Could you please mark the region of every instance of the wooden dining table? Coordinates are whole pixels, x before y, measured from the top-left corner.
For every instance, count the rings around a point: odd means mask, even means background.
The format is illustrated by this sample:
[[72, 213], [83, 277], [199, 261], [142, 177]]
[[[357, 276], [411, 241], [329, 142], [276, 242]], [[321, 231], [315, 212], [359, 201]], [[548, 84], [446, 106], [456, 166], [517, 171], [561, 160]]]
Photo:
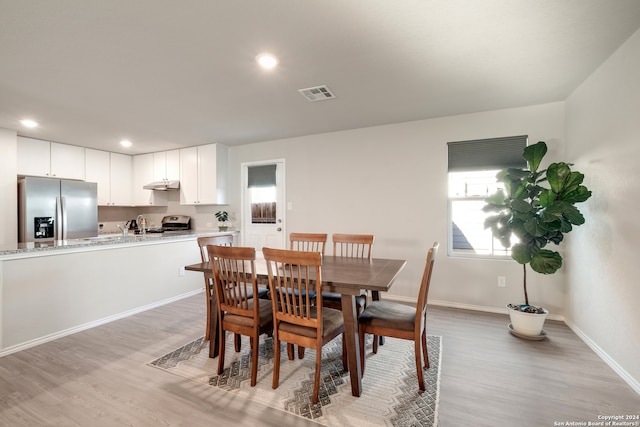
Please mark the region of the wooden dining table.
[[[346, 348], [352, 392], [353, 396], [360, 396], [362, 389], [362, 378], [358, 334], [358, 322], [354, 296], [360, 295], [362, 290], [366, 290], [378, 295], [389, 290], [400, 272], [406, 264], [406, 260], [372, 258], [368, 259], [337, 257], [330, 255], [323, 257], [322, 268], [323, 290], [341, 294], [342, 311], [344, 319]], [[268, 279], [266, 262], [262, 256], [261, 251], [256, 253], [256, 276], [260, 283], [266, 284]], [[186, 266], [184, 270], [202, 272], [207, 278], [212, 276], [211, 264], [202, 262]], [[217, 326], [211, 332], [210, 339], [217, 339]], [[217, 307], [212, 307], [211, 317], [217, 317]]]

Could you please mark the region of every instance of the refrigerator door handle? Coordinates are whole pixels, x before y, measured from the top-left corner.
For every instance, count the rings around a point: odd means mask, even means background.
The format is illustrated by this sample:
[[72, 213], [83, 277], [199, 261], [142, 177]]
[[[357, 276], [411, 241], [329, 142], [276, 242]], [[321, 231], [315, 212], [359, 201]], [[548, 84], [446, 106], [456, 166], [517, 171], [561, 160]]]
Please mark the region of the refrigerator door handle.
[[60, 198], [61, 203], [62, 223], [62, 240], [67, 240], [68, 236], [67, 212], [66, 203], [66, 199], [63, 195]]
[[62, 238], [62, 214], [61, 197], [59, 196], [57, 197], [56, 198], [56, 206], [55, 229], [55, 239], [57, 240], [61, 240]]

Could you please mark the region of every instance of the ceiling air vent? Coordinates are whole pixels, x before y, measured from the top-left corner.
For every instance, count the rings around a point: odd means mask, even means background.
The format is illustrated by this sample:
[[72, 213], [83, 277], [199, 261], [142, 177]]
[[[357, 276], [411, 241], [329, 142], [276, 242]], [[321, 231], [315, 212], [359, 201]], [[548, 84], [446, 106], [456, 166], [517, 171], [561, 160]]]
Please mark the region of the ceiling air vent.
[[321, 85], [323, 86], [319, 86], [297, 90], [300, 93], [311, 102], [319, 101], [323, 100], [332, 99], [336, 97], [326, 85]]

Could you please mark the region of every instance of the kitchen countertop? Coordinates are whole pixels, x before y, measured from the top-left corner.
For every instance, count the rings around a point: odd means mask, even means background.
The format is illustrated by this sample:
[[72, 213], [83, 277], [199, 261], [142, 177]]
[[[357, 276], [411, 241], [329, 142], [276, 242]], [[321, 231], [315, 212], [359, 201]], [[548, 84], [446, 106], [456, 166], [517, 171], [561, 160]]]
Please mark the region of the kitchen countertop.
[[55, 255], [66, 253], [116, 248], [125, 246], [170, 243], [175, 241], [193, 239], [202, 236], [229, 234], [235, 234], [239, 232], [231, 230], [226, 232], [194, 230], [174, 231], [160, 233], [148, 233], [144, 235], [129, 234], [123, 237], [121, 233], [113, 234], [101, 234], [95, 237], [44, 242], [33, 242], [21, 243], [8, 247], [0, 247], [0, 260]]

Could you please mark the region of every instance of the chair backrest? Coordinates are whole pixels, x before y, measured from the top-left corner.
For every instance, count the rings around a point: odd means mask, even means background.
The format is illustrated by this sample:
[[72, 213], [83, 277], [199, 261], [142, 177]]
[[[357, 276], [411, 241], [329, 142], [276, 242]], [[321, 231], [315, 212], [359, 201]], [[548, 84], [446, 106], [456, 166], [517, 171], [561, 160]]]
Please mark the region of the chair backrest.
[[212, 267], [214, 280], [214, 287], [220, 311], [248, 317], [259, 318], [259, 297], [253, 301], [252, 296], [258, 294], [257, 283], [255, 272], [255, 249], [251, 247], [239, 247], [208, 245], [207, 248]]
[[429, 288], [435, 260], [439, 247], [439, 242], [434, 242], [433, 246], [429, 249], [426, 260], [425, 268], [421, 282], [417, 305], [416, 306], [416, 310], [418, 315], [424, 315], [425, 313]]
[[203, 263], [209, 261], [209, 258], [206, 246], [210, 245], [227, 246], [233, 246], [233, 234], [222, 234], [224, 235], [208, 236], [197, 237], [197, 242], [200, 248], [200, 254]]
[[267, 267], [270, 293], [273, 304], [273, 310], [276, 321], [282, 321], [307, 327], [318, 328], [322, 327], [322, 310], [321, 301], [313, 306], [312, 292], [317, 293], [317, 298], [321, 298], [321, 273], [322, 255], [317, 252], [312, 252], [263, 248], [262, 252], [267, 263]]
[[309, 252], [319, 252], [325, 255], [325, 247], [327, 239], [327, 234], [319, 233], [290, 233], [290, 250], [304, 251]]
[[371, 253], [374, 240], [374, 235], [368, 234], [333, 234], [332, 238], [333, 242], [333, 252], [334, 256], [355, 258], [360, 258], [371, 259]]

